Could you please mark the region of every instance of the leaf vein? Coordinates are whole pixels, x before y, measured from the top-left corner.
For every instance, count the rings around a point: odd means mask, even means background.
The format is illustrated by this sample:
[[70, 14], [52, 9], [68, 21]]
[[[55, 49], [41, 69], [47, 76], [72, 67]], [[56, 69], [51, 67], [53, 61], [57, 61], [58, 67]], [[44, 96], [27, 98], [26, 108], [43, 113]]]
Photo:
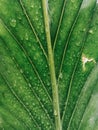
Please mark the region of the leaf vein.
[[36, 38], [36, 39], [38, 42], [43, 53], [46, 58], [47, 62], [48, 60], [48, 58], [46, 53], [43, 47], [41, 42], [35, 29], [31, 21], [29, 16], [28, 15], [26, 10], [23, 4], [22, 0], [18, 0], [21, 7], [23, 11], [23, 13], [24, 13], [27, 20], [31, 28], [31, 29], [33, 32]]
[[[89, 24], [86, 29], [86, 31], [84, 36], [82, 42], [83, 43], [79, 52], [80, 52], [79, 56], [76, 62], [72, 73], [70, 83], [69, 81], [69, 86], [67, 98], [65, 102], [65, 107], [63, 112], [62, 121], [63, 123], [64, 119], [64, 118], [67, 106], [68, 102], [71, 89], [73, 82], [73, 78], [74, 80], [75, 73], [77, 69], [80, 59], [82, 53], [85, 45], [86, 39], [88, 35], [89, 27], [90, 29], [90, 24]], [[94, 13], [93, 13], [90, 18], [90, 21], [87, 22], [91, 23], [92, 19]], [[92, 10], [96, 7], [94, 5], [94, 8]], [[72, 116], [72, 115], [71, 114], [71, 116]]]
[[14, 91], [12, 87], [9, 86], [11, 86], [8, 82], [5, 77], [1, 72], [0, 74], [3, 78], [8, 87], [10, 91], [17, 100], [23, 107], [27, 112], [31, 118], [32, 120], [35, 124], [39, 130], [41, 130], [39, 125], [36, 120], [35, 120], [33, 115], [32, 114], [22, 101], [18, 96], [15, 91]]
[[[17, 62], [17, 61], [14, 56], [13, 58], [10, 56], [13, 61], [15, 64], [17, 68], [22, 75], [26, 82], [28, 86], [33, 93], [35, 97], [39, 103], [41, 107], [46, 114], [47, 117], [53, 126], [53, 122], [52, 122], [47, 110], [44, 106], [42, 102], [41, 103], [40, 99], [34, 90], [31, 86], [32, 86], [30, 82], [28, 80], [24, 73], [21, 73], [20, 69], [21, 71], [21, 68]], [[6, 44], [6, 48], [9, 50], [10, 50], [7, 45]]]
[[56, 44], [56, 43], [58, 36], [60, 28], [64, 14], [65, 9], [67, 0], [64, 0], [63, 6], [60, 17], [57, 29], [55, 39], [54, 38], [53, 51], [54, 51]]
[[5, 24], [2, 19], [1, 22], [4, 26], [7, 31], [8, 31], [11, 36], [16, 42], [23, 52], [27, 58], [33, 69], [40, 82], [41, 83], [44, 90], [47, 94], [48, 97], [51, 102], [52, 102], [52, 100], [43, 82], [35, 66], [32, 61], [27, 52], [21, 44], [17, 39], [15, 36]]
[[71, 36], [74, 29], [76, 23], [78, 19], [80, 11], [80, 7], [81, 7], [83, 0], [81, 3], [78, 11], [74, 21], [72, 25], [68, 36], [67, 39], [64, 49], [63, 54], [61, 61], [61, 63], [58, 76], [58, 83], [59, 81], [60, 73], [61, 73], [64, 60], [66, 53], [66, 51], [68, 47]]

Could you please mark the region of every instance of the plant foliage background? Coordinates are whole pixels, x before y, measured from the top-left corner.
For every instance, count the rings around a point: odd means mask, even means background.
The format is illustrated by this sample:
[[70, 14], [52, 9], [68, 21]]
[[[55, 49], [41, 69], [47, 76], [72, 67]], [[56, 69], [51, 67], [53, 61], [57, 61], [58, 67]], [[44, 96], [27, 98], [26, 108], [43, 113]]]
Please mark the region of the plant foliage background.
[[[48, 51], [47, 47], [46, 32], [47, 28], [45, 25], [43, 9], [42, 0], [0, 0], [0, 130], [55, 130], [55, 119], [56, 113], [53, 112], [54, 108], [53, 103], [53, 98], [51, 80], [51, 73], [49, 67]], [[54, 58], [56, 80], [58, 88], [59, 101], [62, 130], [98, 130], [98, 62], [98, 5], [96, 4], [96, 0], [47, 0], [47, 6], [48, 10], [50, 29], [52, 47]]]

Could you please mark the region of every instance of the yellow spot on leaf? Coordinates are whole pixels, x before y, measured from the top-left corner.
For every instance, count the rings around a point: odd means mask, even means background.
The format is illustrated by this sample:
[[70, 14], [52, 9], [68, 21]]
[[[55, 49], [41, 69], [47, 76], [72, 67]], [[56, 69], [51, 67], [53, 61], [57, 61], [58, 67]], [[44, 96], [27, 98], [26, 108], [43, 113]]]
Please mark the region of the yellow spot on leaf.
[[95, 63], [97, 62], [93, 59], [95, 58], [90, 58], [86, 57], [83, 53], [82, 58], [83, 69], [85, 72], [86, 68], [85, 66], [87, 62], [91, 62]]

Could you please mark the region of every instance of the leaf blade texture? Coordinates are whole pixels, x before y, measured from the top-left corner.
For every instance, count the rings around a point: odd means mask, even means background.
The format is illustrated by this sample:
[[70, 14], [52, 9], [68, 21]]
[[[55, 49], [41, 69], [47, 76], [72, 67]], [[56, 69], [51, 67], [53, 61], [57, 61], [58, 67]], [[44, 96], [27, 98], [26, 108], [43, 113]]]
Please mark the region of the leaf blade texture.
[[48, 12], [47, 16], [49, 19], [48, 23], [49, 27], [47, 31], [47, 26], [45, 26], [45, 16], [43, 10], [43, 5], [41, 0], [1, 0], [0, 3], [0, 129], [9, 130], [58, 130], [57, 125], [55, 120], [56, 118], [54, 102], [55, 96], [55, 90], [53, 93], [53, 84], [50, 67], [51, 63], [49, 59], [49, 54], [47, 36], [47, 32], [50, 33], [51, 47], [53, 56], [54, 68], [54, 74], [56, 81], [56, 85], [58, 90], [57, 94], [59, 98], [59, 102], [58, 103], [62, 130], [98, 130], [98, 100], [97, 102], [98, 94], [98, 28], [98, 5], [96, 0], [52, 0], [46, 0], [47, 4], [45, 8]]

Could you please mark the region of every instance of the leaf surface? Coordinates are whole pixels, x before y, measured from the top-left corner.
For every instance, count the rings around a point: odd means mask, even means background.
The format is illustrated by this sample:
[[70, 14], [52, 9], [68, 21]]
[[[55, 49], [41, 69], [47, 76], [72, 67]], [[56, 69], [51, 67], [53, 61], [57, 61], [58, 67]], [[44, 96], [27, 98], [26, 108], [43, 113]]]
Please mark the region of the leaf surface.
[[[0, 0], [0, 129], [3, 130], [59, 130], [97, 130], [98, 128], [98, 60], [98, 6], [95, 0], [50, 0], [9, 0]], [[57, 122], [58, 120], [60, 124], [58, 126]], [[55, 103], [58, 107], [56, 109]]]

